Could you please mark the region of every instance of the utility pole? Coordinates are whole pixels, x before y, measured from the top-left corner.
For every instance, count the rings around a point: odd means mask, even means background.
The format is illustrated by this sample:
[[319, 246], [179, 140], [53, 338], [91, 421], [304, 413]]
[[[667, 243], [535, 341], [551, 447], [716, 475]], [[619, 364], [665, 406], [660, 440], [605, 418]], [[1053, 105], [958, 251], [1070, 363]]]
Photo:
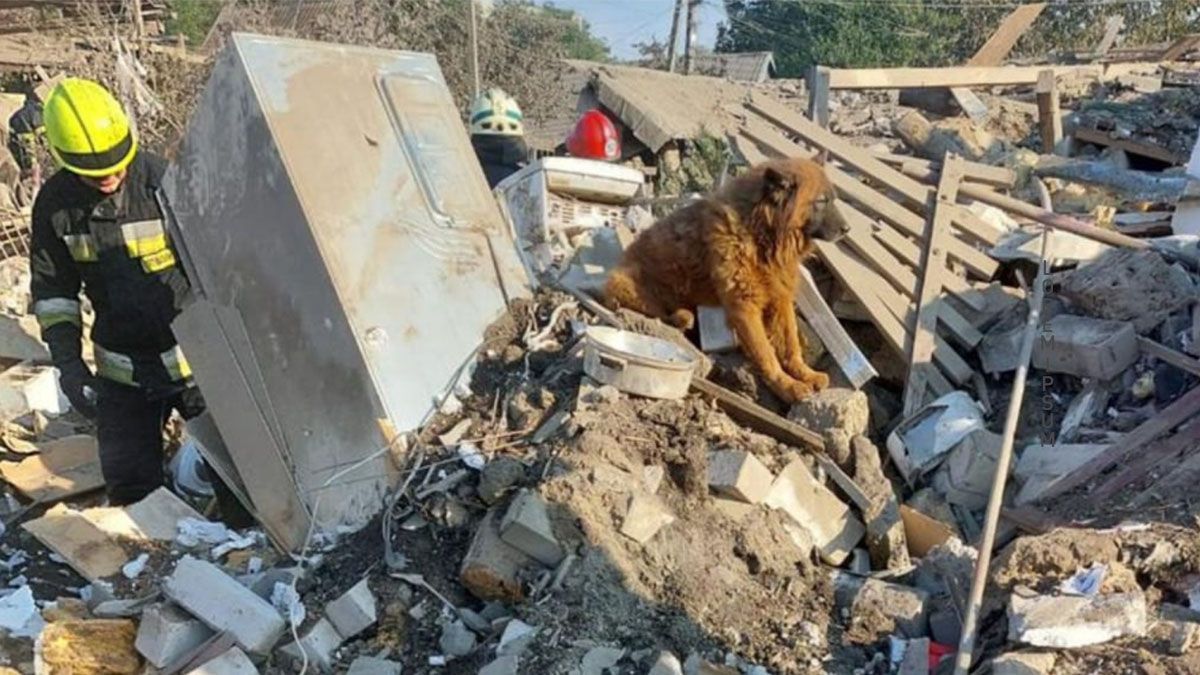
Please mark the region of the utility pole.
[[478, 47], [478, 42], [476, 18], [476, 0], [469, 0], [469, 35], [471, 55], [471, 67], [474, 87], [473, 91], [475, 97], [479, 95], [481, 87], [479, 70]]
[[675, 72], [676, 66], [676, 49], [678, 38], [678, 32], [680, 20], [685, 0], [675, 0], [672, 22], [668, 47], [668, 72]]
[[684, 75], [690, 75], [693, 49], [693, 42], [695, 38], [696, 30], [696, 26], [698, 19], [698, 7], [701, 0], [688, 0], [687, 9], [684, 60]]

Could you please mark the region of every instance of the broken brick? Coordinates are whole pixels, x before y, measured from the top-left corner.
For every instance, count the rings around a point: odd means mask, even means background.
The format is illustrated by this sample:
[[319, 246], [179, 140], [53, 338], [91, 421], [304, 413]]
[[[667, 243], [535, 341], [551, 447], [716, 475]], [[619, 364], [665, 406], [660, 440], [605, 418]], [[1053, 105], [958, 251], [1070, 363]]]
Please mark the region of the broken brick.
[[628, 509], [620, 530], [622, 534], [641, 544], [645, 544], [662, 528], [674, 522], [675, 517], [658, 496], [647, 494], [635, 494], [630, 497]]
[[199, 646], [212, 637], [214, 632], [202, 622], [179, 608], [169, 604], [159, 604], [147, 608], [143, 611], [135, 642], [136, 650], [157, 668], [162, 668]]
[[337, 599], [327, 604], [325, 611], [325, 615], [343, 639], [350, 639], [375, 623], [377, 616], [375, 597], [368, 585], [367, 580], [363, 579]]
[[1053, 373], [1064, 373], [1076, 376], [1106, 380], [1114, 378], [1138, 360], [1139, 348], [1133, 324], [1125, 322], [1111, 321], [1071, 315], [1060, 315], [1045, 323], [1034, 347], [1032, 361], [1034, 367]]
[[286, 623], [275, 608], [212, 564], [186, 555], [165, 583], [164, 591], [168, 597], [216, 631], [226, 631], [232, 634], [239, 646], [248, 652], [266, 654], [283, 633]]
[[765, 499], [770, 490], [774, 477], [771, 473], [753, 454], [739, 450], [721, 450], [710, 453], [708, 465], [708, 484], [711, 489], [719, 494], [735, 498], [750, 504], [757, 504]]
[[500, 524], [500, 535], [502, 540], [540, 562], [549, 566], [555, 566], [563, 559], [564, 553], [553, 533], [546, 505], [538, 493], [528, 490], [521, 490], [513, 500]]
[[839, 565], [846, 559], [865, 533], [865, 527], [850, 511], [849, 507], [813, 476], [802, 459], [797, 459], [788, 464], [776, 479], [765, 501], [767, 505], [783, 511], [810, 533], [822, 560], [832, 565]]
[[499, 528], [500, 516], [493, 510], [484, 517], [480, 523], [460, 569], [460, 580], [471, 593], [482, 600], [499, 600], [507, 602], [517, 602], [525, 596], [518, 575], [520, 570], [533, 561], [527, 555], [502, 540]]

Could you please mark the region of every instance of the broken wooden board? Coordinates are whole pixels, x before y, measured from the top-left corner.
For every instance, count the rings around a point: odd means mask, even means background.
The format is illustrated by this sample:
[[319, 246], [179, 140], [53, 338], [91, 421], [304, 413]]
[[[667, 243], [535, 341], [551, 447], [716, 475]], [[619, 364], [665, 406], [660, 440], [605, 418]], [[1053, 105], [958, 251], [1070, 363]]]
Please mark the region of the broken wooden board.
[[1200, 35], [1194, 34], [1189, 34], [1179, 38], [1164, 50], [1157, 60], [1164, 62], [1171, 62], [1181, 60], [1183, 56], [1200, 46]]
[[926, 556], [932, 549], [944, 543], [952, 537], [956, 537], [957, 533], [949, 526], [905, 504], [901, 504], [899, 508], [909, 551], [912, 556], [919, 558]]
[[962, 178], [962, 170], [958, 155], [947, 155], [943, 168], [923, 247], [920, 284], [917, 293], [917, 306], [915, 326], [911, 336], [908, 376], [904, 397], [903, 417], [909, 417], [924, 405], [928, 379], [927, 371], [933, 367], [933, 355], [939, 309], [937, 304], [943, 291], [942, 279], [947, 273], [945, 265], [946, 244], [950, 236], [950, 213], [946, 208], [955, 204], [959, 184]]
[[809, 271], [801, 266], [800, 277], [794, 300], [798, 311], [812, 329], [816, 333], [847, 379], [855, 389], [859, 389], [878, 374], [835, 317], [819, 291]]
[[[884, 162], [895, 167], [907, 175], [927, 183], [936, 184], [941, 170], [941, 163], [917, 157], [895, 154], [883, 151], [871, 151], [871, 155]], [[997, 187], [1012, 188], [1016, 181], [1016, 173], [1008, 168], [963, 160], [964, 178], [971, 181]]]
[[1200, 387], [1195, 387], [1154, 416], [1117, 440], [1107, 450], [1064, 477], [1043, 493], [1040, 500], [1044, 501], [1065, 493], [1084, 484], [1113, 465], [1128, 460], [1146, 444], [1200, 413]]
[[1144, 337], [1139, 336], [1137, 339], [1140, 349], [1143, 353], [1197, 376], [1200, 376], [1200, 359], [1196, 359]]
[[66, 560], [71, 567], [90, 582], [96, 582], [120, 572], [121, 568], [132, 556], [116, 541], [80, 513], [60, 503], [40, 518], [24, 523], [22, 527], [49, 549]]
[[1115, 138], [1108, 133], [1097, 129], [1082, 127], [1078, 127], [1071, 133], [1076, 140], [1088, 143], [1119, 149], [1131, 154], [1135, 154], [1157, 160], [1174, 166], [1185, 164], [1185, 159], [1166, 149], [1151, 143], [1131, 139]]
[[1052, 70], [1043, 70], [1036, 85], [1036, 95], [1038, 110], [1038, 121], [1041, 144], [1041, 150], [1043, 154], [1052, 154], [1062, 139], [1063, 133], [1060, 99], [1056, 78]]
[[40, 444], [38, 454], [29, 456], [19, 462], [0, 461], [0, 473], [6, 482], [27, 498], [39, 503], [49, 503], [95, 490], [105, 486], [101, 472], [96, 439], [91, 436], [77, 435]]
[[[1036, 83], [1041, 66], [960, 66], [956, 67], [830, 69], [830, 89], [901, 89], [1032, 85]], [[1054, 66], [1056, 75], [1081, 77], [1099, 80], [1103, 72], [1102, 67], [1097, 65], [1078, 65], [1074, 66]]]
[[1195, 422], [1180, 428], [1178, 432], [1155, 443], [1149, 448], [1132, 459], [1117, 471], [1110, 475], [1084, 500], [1087, 505], [1097, 506], [1102, 504], [1136, 482], [1149, 476], [1153, 470], [1172, 460], [1172, 467], [1177, 465], [1174, 461], [1181, 453], [1186, 453], [1195, 449], [1195, 439], [1200, 436], [1200, 426]]
[[802, 426], [784, 418], [733, 392], [710, 381], [699, 378], [692, 378], [691, 389], [716, 402], [721, 409], [731, 418], [755, 431], [797, 448], [811, 448], [824, 451], [824, 441], [820, 435]]
[[1120, 14], [1116, 14], [1107, 18], [1103, 35], [1094, 52], [1095, 56], [1104, 56], [1114, 45], [1116, 40], [1124, 26], [1124, 16]]
[[100, 507], [85, 509], [80, 513], [109, 536], [132, 540], [151, 540], [167, 542], [174, 541], [178, 533], [177, 524], [182, 519], [204, 520], [203, 516], [167, 488], [159, 488], [137, 503], [122, 507]]
[[[1019, 39], [1030, 27], [1046, 7], [1045, 3], [1020, 5], [1006, 16], [998, 27], [979, 50], [966, 62], [966, 66], [999, 66], [1007, 57]], [[972, 120], [979, 122], [987, 118], [987, 108], [968, 88], [954, 87], [949, 90], [959, 104]]]
[[[776, 125], [798, 136], [816, 148], [828, 151], [831, 155], [885, 187], [898, 193], [915, 209], [924, 215], [934, 191], [930, 186], [924, 185], [881, 162], [864, 149], [855, 146], [827, 130], [821, 128], [802, 116], [788, 109], [776, 100], [756, 92], [751, 95], [750, 108]], [[953, 214], [953, 221], [962, 233], [992, 246], [999, 242], [1005, 232], [965, 209], [958, 209]], [[922, 230], [924, 224], [922, 220], [918, 232]]]

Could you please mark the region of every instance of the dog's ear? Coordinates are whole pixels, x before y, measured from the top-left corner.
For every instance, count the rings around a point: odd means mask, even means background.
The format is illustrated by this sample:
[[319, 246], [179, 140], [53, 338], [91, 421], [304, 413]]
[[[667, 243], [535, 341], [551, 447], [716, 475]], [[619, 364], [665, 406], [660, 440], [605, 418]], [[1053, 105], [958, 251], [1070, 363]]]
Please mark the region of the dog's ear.
[[773, 168], [768, 168], [764, 171], [762, 200], [772, 204], [783, 205], [790, 199], [797, 186], [794, 177], [783, 173]]

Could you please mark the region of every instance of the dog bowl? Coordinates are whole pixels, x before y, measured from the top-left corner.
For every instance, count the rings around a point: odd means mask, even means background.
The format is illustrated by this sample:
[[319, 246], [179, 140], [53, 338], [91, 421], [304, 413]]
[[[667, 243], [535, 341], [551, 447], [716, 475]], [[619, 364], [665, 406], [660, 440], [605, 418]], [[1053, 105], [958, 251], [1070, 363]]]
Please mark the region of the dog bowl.
[[686, 395], [696, 366], [695, 358], [682, 348], [667, 340], [604, 326], [588, 327], [584, 337], [583, 367], [586, 374], [598, 381], [629, 393], [650, 398], [677, 399]]

